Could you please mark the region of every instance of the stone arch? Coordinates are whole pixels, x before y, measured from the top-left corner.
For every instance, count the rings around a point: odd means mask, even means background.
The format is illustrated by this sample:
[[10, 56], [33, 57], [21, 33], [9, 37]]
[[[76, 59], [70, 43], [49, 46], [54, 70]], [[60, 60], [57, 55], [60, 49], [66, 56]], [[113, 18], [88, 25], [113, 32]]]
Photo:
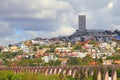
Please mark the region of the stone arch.
[[66, 67], [60, 67], [59, 72], [59, 74], [64, 74], [65, 75], [64, 69], [65, 71]]
[[52, 75], [53, 74], [57, 74], [57, 67], [53, 67]]
[[112, 70], [112, 74], [111, 79], [113, 80], [117, 80], [117, 72], [115, 67], [113, 67]]
[[94, 72], [93, 67], [89, 66], [87, 73], [88, 71], [88, 77], [89, 77], [93, 76]]
[[78, 67], [73, 67], [72, 69], [71, 76], [74, 77], [76, 76], [76, 72], [79, 70]]
[[50, 74], [51, 75], [53, 71], [53, 69], [54, 68], [50, 67], [48, 69], [48, 74]]
[[71, 76], [72, 74], [72, 68], [71, 67], [67, 67], [66, 72], [66, 73], [67, 76]]
[[44, 70], [44, 74], [47, 75], [48, 75], [48, 68], [50, 67], [45, 67], [43, 68]]
[[62, 70], [62, 68], [60, 66], [58, 69], [58, 74], [61, 74]]
[[104, 80], [108, 80], [109, 78], [109, 74], [108, 67], [106, 66], [102, 67], [101, 68], [101, 73], [102, 77], [100, 77]]

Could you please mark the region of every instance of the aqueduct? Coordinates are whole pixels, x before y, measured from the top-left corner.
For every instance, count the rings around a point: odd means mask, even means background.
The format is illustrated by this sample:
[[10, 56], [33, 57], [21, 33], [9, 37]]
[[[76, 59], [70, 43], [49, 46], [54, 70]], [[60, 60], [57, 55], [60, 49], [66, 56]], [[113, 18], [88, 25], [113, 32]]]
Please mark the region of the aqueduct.
[[28, 72], [31, 73], [39, 73], [37, 74], [44, 73], [46, 75], [58, 74], [62, 74], [74, 77], [77, 75], [75, 74], [83, 75], [84, 73], [85, 77], [87, 77], [91, 76], [96, 75], [97, 80], [108, 80], [109, 77], [111, 77], [111, 80], [117, 80], [117, 70], [120, 69], [120, 66], [118, 65], [112, 65], [106, 66], [100, 65], [102, 66], [47, 66], [31, 67], [20, 67], [4, 68], [0, 68], [0, 72], [2, 70], [11, 70], [15, 72], [16, 73]]

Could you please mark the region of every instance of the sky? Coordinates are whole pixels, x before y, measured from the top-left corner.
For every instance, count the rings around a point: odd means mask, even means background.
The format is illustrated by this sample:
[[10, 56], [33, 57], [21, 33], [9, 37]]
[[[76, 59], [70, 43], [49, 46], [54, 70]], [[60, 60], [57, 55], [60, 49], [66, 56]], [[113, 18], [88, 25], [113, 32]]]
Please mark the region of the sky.
[[69, 35], [73, 33], [77, 28], [78, 30], [78, 15], [86, 15], [87, 21], [87, 29], [104, 29], [113, 30], [117, 29], [120, 30], [120, 9], [119, 11], [120, 5], [120, 0], [0, 0], [0, 45], [6, 45], [11, 44], [22, 41], [32, 39], [38, 37], [48, 38], [53, 37], [65, 35]]

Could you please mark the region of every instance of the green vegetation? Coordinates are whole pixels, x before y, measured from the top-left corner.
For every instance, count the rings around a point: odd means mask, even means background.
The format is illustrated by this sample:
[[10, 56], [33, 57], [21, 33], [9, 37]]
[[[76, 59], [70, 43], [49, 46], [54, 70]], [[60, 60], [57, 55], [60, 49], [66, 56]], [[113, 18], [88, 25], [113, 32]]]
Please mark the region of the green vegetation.
[[41, 46], [39, 46], [39, 49], [42, 50], [44, 48]]
[[77, 71], [74, 79], [77, 80], [97, 80], [97, 74], [92, 75], [94, 76], [90, 76], [88, 75], [87, 77], [85, 72], [84, 74], [84, 70], [79, 69], [81, 70]]
[[86, 79], [86, 75], [83, 70], [79, 70], [79, 72], [78, 70], [75, 76], [75, 80], [85, 80]]
[[54, 53], [56, 47], [54, 46], [50, 46], [50, 52], [53, 53]]
[[94, 68], [93, 80], [97, 80], [97, 68]]
[[4, 52], [0, 54], [0, 58], [3, 59], [7, 59], [5, 58], [9, 59], [13, 58], [17, 55], [21, 54], [21, 52]]
[[107, 57], [107, 59], [112, 60], [120, 60], [120, 55], [113, 55], [115, 56], [111, 56]]
[[32, 59], [34, 60], [30, 59], [24, 59], [16, 63], [18, 66], [40, 66], [40, 63], [42, 63], [42, 60], [38, 58], [39, 59]]
[[83, 58], [70, 57], [68, 63], [68, 65], [88, 65], [90, 61], [93, 61], [92, 57], [88, 56], [87, 56]]
[[[7, 67], [14, 66], [24, 66], [22, 67], [29, 66], [40, 66], [42, 64], [40, 63], [44, 63], [43, 62], [41, 58], [36, 58], [38, 59], [24, 59], [19, 61], [11, 62], [5, 59], [3, 59], [4, 63], [4, 65], [9, 66]], [[12, 65], [13, 64], [15, 65]]]
[[27, 73], [23, 73], [15, 74], [14, 72], [10, 71], [0, 71], [0, 80], [74, 80], [72, 77], [63, 75], [64, 74], [56, 75], [49, 75], [45, 76], [44, 74], [39, 74]]
[[54, 53], [56, 46], [50, 45], [48, 46], [39, 46], [39, 49], [42, 50], [44, 48], [50, 48], [50, 50], [47, 50], [46, 54], [47, 53]]
[[116, 34], [120, 35], [120, 31], [116, 29], [114, 32]]
[[61, 65], [61, 61], [60, 60], [56, 60], [54, 61], [55, 60], [50, 60], [49, 63], [50, 66], [60, 66]]
[[2, 50], [2, 47], [0, 47], [0, 54]]
[[92, 75], [91, 77], [89, 77], [85, 80], [93, 80], [93, 79]]
[[[36, 73], [26, 73], [28, 72], [17, 73], [17, 74], [10, 70], [5, 71], [7, 70], [4, 71], [0, 71], [0, 80], [96, 80], [97, 79], [96, 75], [98, 74], [94, 74], [95, 75], [91, 76], [86, 77], [86, 73], [84, 73], [84, 70], [81, 70], [77, 71], [77, 72], [74, 78], [70, 77], [72, 76], [67, 76], [63, 74], [48, 75], [47, 76], [41, 73], [42, 74], [38, 73], [34, 74]], [[94, 72], [97, 73], [95, 72], [96, 70], [96, 68], [95, 70]]]
[[90, 44], [96, 44], [96, 41], [93, 40], [88, 43]]
[[79, 58], [71, 57], [70, 56], [68, 63], [68, 65], [79, 65], [80, 63], [80, 62]]
[[33, 48], [33, 51], [37, 51], [37, 47], [35, 45]]
[[120, 69], [117, 69], [117, 76], [119, 79], [120, 80]]
[[45, 63], [44, 66], [60, 66], [61, 65], [61, 61], [59, 60], [57, 60], [53, 61], [55, 60], [50, 60], [49, 63]]
[[117, 49], [114, 51], [119, 52], [120, 52], [120, 49]]
[[81, 50], [82, 49], [82, 45], [78, 44], [74, 44], [76, 45], [73, 45], [73, 50]]

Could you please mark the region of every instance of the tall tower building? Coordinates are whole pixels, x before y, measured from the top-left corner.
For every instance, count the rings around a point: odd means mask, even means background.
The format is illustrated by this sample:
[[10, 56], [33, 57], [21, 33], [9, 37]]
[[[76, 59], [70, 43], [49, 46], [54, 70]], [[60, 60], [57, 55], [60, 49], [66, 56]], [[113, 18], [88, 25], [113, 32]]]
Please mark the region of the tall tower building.
[[86, 30], [86, 15], [79, 15], [78, 18], [78, 30], [81, 32], [85, 32]]

